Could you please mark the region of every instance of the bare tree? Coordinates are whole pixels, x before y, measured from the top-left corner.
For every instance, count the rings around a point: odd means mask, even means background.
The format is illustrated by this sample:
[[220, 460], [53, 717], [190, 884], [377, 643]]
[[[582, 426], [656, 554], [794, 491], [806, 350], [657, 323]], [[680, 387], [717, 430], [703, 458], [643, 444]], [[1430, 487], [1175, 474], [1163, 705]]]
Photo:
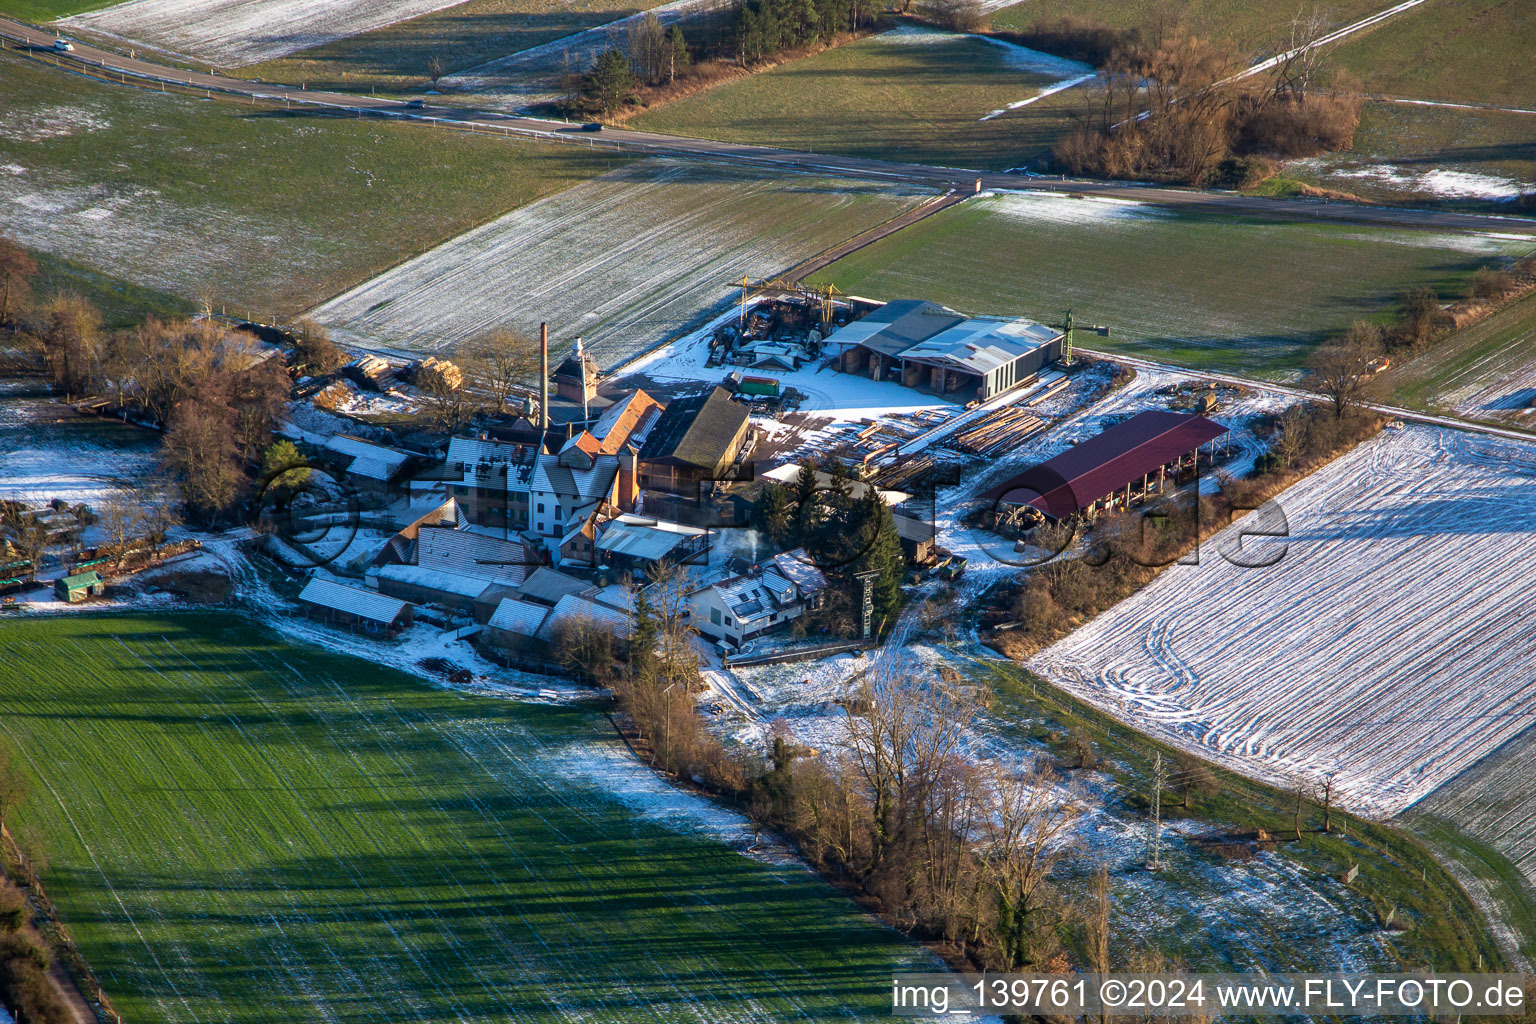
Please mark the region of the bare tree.
[[993, 787], [996, 803], [992, 838], [984, 851], [990, 875], [989, 882], [998, 904], [997, 938], [1009, 968], [1038, 964], [1049, 954], [1044, 937], [1055, 934], [1049, 923], [1041, 920], [1045, 904], [1043, 888], [1053, 868], [1071, 849], [1068, 832], [1083, 812], [1080, 803], [1043, 767], [1023, 774], [1008, 766], [995, 766]]
[[98, 524], [107, 537], [110, 545], [114, 551], [121, 552], [134, 537], [143, 530], [145, 523], [144, 510], [137, 495], [126, 486], [118, 486], [111, 489], [97, 506]]
[[669, 63], [669, 46], [665, 29], [654, 13], [649, 13], [631, 23], [626, 31], [624, 50], [638, 77], [648, 84], [657, 84], [665, 77]]
[[509, 397], [516, 388], [536, 385], [539, 366], [538, 343], [515, 329], [503, 327], [493, 330], [473, 341], [457, 354], [465, 370], [488, 392], [498, 413], [506, 411]]
[[1272, 72], [1272, 95], [1276, 98], [1305, 102], [1307, 91], [1316, 80], [1324, 63], [1326, 48], [1318, 43], [1330, 30], [1330, 18], [1326, 10], [1314, 6], [1308, 11], [1298, 11], [1291, 19], [1289, 37]]
[[[1086, 923], [1086, 942], [1089, 965], [1093, 972], [1100, 974], [1109, 974], [1112, 968], [1110, 952], [1111, 944], [1111, 890], [1107, 866], [1101, 865], [1094, 871], [1090, 902]], [[1109, 1007], [1103, 1006], [1099, 1014], [1099, 1024], [1109, 1024]]]
[[436, 89], [440, 79], [444, 74], [444, 67], [440, 59], [437, 55], [433, 55], [428, 61], [427, 66], [427, 74], [431, 82], [433, 88]]
[[1323, 344], [1311, 354], [1307, 362], [1314, 387], [1328, 397], [1334, 406], [1335, 418], [1340, 419], [1365, 398], [1372, 373], [1372, 367], [1382, 354], [1382, 332], [1379, 326], [1366, 321], [1355, 321], [1343, 338]]

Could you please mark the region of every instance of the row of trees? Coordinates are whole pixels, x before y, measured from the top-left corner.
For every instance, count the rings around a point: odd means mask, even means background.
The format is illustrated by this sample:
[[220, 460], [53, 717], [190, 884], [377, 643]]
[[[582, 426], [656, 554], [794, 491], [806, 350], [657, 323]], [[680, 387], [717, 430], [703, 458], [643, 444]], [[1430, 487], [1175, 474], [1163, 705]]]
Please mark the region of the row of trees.
[[744, 0], [736, 9], [732, 33], [735, 56], [744, 63], [758, 63], [782, 51], [830, 40], [839, 32], [854, 32], [873, 21], [879, 11], [873, 4], [856, 0]]
[[687, 622], [680, 576], [664, 572], [653, 586], [634, 597], [634, 626], [628, 639], [618, 639], [598, 622], [567, 621], [558, 646], [574, 671], [611, 687], [619, 704], [651, 746], [653, 765], [682, 779], [691, 779], [742, 805], [755, 825], [787, 836], [812, 865], [876, 897], [886, 917], [904, 930], [950, 942], [975, 964], [991, 969], [1064, 967], [1063, 926], [1079, 922], [1050, 879], [1057, 864], [1073, 850], [1068, 835], [1083, 808], [1071, 789], [1049, 767], [1023, 771], [999, 761], [979, 764], [961, 754], [961, 743], [986, 697], [955, 678], [921, 680], [898, 674], [877, 677], [847, 699], [844, 743], [816, 757], [776, 724], [765, 752], [725, 747], [704, 728], [688, 692], [699, 685], [699, 667]]
[[1378, 371], [1386, 359], [1420, 354], [1457, 326], [1457, 309], [1483, 315], [1536, 283], [1536, 257], [1527, 257], [1508, 267], [1490, 266], [1479, 268], [1470, 276], [1462, 302], [1449, 307], [1432, 287], [1422, 285], [1401, 292], [1393, 320], [1386, 323], [1357, 319], [1343, 334], [1320, 345], [1308, 358], [1309, 382], [1330, 401], [1336, 418], [1341, 418], [1373, 395]]
[[[1345, 148], [1352, 142], [1362, 100], [1357, 91], [1344, 88], [1321, 90], [1324, 48], [1313, 44], [1327, 32], [1327, 18], [1317, 13], [1296, 19], [1282, 59], [1264, 76], [1237, 77], [1242, 66], [1233, 50], [1197, 36], [1182, 25], [1162, 23], [1129, 34], [1080, 26], [1082, 51], [1100, 53], [1105, 46], [1098, 86], [1079, 118], [1079, 130], [1056, 146], [1053, 157], [1071, 172], [1101, 177], [1150, 179], [1202, 185], [1246, 173], [1245, 156], [1299, 157]], [[1073, 26], [1039, 27], [1041, 37], [1067, 35]]]
[[[809, 458], [801, 463], [795, 482], [787, 485], [766, 481], [754, 504], [751, 517], [754, 527], [778, 550], [805, 548], [811, 562], [840, 584], [818, 616], [820, 622], [841, 635], [856, 636], [861, 620], [863, 585], [855, 578], [866, 571], [875, 573], [872, 586], [874, 624], [894, 622], [903, 602], [901, 582], [906, 565], [892, 513], [874, 487], [863, 487], [859, 497], [854, 497], [854, 481], [845, 463], [833, 458], [820, 467]], [[830, 478], [824, 487], [820, 482], [819, 468]]]

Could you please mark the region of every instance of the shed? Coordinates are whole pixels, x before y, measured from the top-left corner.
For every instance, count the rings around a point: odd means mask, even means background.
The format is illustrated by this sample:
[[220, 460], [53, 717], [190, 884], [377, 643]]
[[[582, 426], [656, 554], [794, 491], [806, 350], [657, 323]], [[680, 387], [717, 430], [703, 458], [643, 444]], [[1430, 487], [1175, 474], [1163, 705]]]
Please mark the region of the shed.
[[411, 625], [414, 609], [411, 604], [376, 592], [317, 578], [308, 580], [298, 598], [308, 615], [350, 629], [392, 636]]
[[55, 582], [56, 599], [70, 603], [76, 603], [87, 600], [91, 597], [98, 597], [104, 594], [104, 582], [98, 572], [93, 570], [64, 577]]
[[1160, 410], [1146, 410], [1071, 448], [982, 495], [983, 499], [1000, 505], [1031, 506], [1053, 519], [1129, 504], [1133, 497], [1150, 494], [1154, 485], [1160, 492], [1170, 469], [1176, 475], [1197, 465], [1199, 449], [1228, 432], [1223, 425], [1198, 415], [1186, 415]]

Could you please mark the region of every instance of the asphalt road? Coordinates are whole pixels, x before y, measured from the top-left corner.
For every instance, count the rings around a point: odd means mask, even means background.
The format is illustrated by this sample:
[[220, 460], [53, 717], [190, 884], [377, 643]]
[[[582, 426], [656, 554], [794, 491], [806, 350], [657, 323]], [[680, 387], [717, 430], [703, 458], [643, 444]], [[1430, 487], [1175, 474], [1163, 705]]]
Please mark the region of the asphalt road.
[[1490, 231], [1536, 237], [1536, 219], [1372, 206], [1341, 202], [1276, 199], [1135, 184], [1035, 177], [779, 149], [615, 128], [588, 133], [566, 122], [455, 107], [413, 106], [405, 101], [360, 95], [324, 92], [184, 70], [76, 42], [72, 53], [53, 52], [53, 33], [0, 17], [0, 38], [45, 54], [64, 68], [73, 65], [99, 77], [122, 76], [221, 92], [225, 94], [365, 114], [416, 119], [551, 141], [604, 146], [633, 152], [671, 155], [926, 186], [970, 192], [982, 189], [1020, 189], [1122, 199], [1160, 205], [1203, 209], [1229, 215], [1436, 229]]

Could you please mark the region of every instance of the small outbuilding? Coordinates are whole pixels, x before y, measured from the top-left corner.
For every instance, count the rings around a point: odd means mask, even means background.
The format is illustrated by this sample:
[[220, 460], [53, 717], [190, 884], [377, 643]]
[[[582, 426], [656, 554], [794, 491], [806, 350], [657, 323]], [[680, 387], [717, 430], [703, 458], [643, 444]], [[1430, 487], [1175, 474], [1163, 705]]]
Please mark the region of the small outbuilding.
[[70, 603], [77, 603], [104, 595], [105, 584], [98, 572], [92, 570], [61, 578], [55, 582], [55, 595], [58, 600]]
[[412, 623], [414, 609], [411, 604], [376, 592], [321, 579], [310, 579], [297, 598], [309, 616], [346, 628], [393, 637]]

